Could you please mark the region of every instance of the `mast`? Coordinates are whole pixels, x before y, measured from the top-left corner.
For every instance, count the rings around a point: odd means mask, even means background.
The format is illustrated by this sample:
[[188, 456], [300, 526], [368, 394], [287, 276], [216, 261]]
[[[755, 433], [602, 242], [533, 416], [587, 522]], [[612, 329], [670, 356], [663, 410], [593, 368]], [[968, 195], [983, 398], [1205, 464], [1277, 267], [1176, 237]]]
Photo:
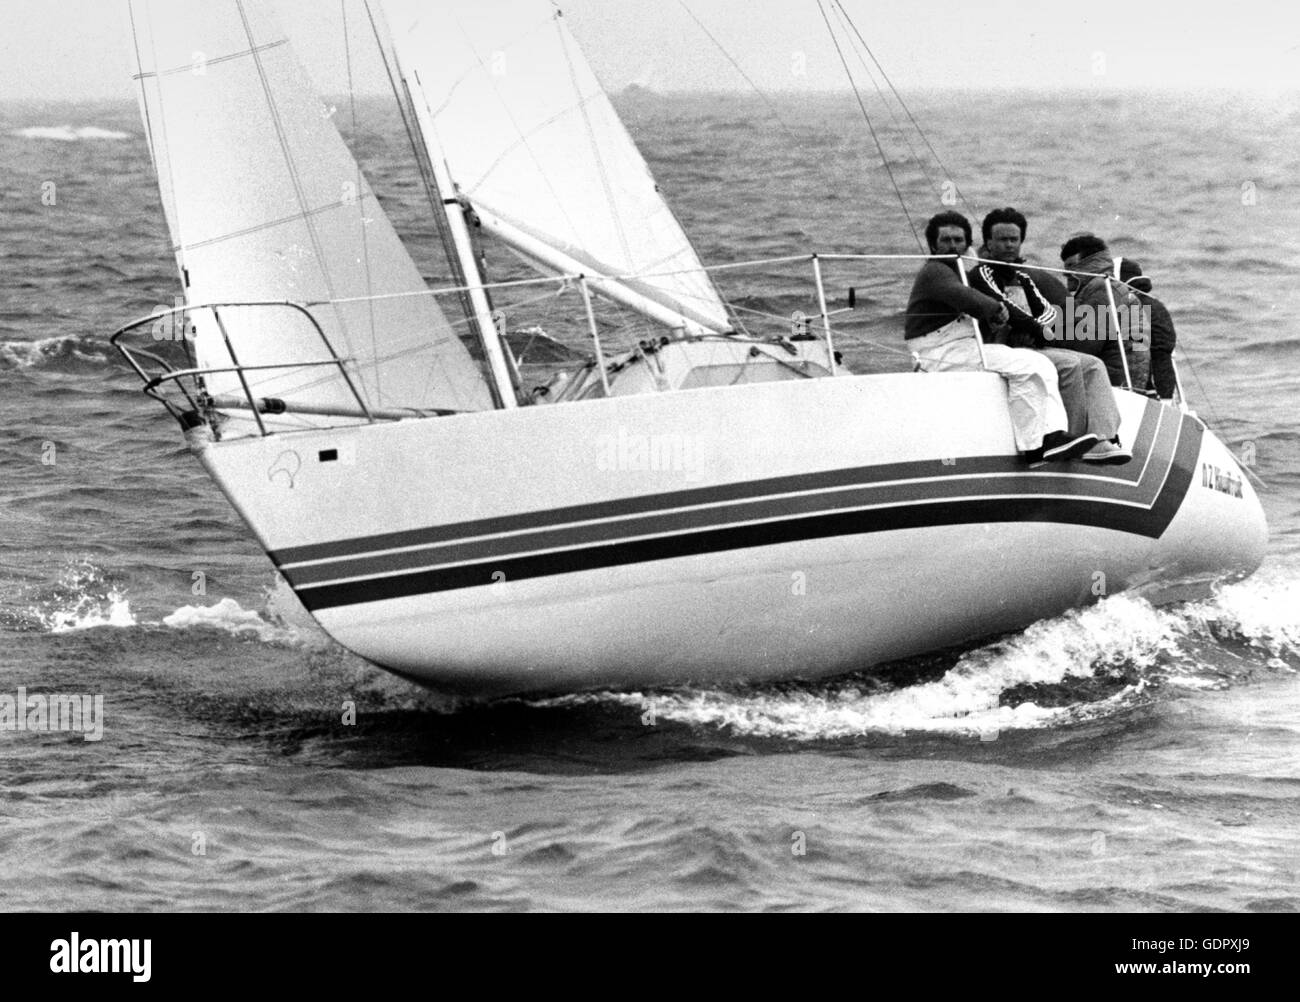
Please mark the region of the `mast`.
[[451, 196], [456, 189], [444, 159], [434, 154], [440, 147], [427, 103], [415, 100], [411, 80], [382, 12], [375, 18], [371, 3], [367, 0], [366, 6], [378, 34], [383, 24], [382, 45], [387, 51], [401, 83], [403, 94], [398, 96], [414, 116], [410, 124], [418, 141], [414, 143], [422, 177], [437, 215], [439, 230], [450, 236], [451, 244], [447, 256], [455, 281], [467, 291], [468, 302], [467, 318], [482, 348], [488, 364], [491, 391], [498, 408], [507, 410], [519, 407], [515, 387], [484, 285], [484, 277], [475, 253], [465, 209], [458, 198]]
[[[471, 315], [487, 358], [496, 397], [502, 409], [514, 409], [519, 405], [501, 342], [501, 335], [494, 321], [492, 308], [487, 295], [464, 208], [458, 199], [449, 195], [455, 188], [444, 161], [429, 157], [435, 193], [440, 200], [452, 238], [464, 287], [468, 288], [473, 311]], [[415, 108], [417, 128], [426, 136], [434, 135], [426, 106], [412, 101]]]

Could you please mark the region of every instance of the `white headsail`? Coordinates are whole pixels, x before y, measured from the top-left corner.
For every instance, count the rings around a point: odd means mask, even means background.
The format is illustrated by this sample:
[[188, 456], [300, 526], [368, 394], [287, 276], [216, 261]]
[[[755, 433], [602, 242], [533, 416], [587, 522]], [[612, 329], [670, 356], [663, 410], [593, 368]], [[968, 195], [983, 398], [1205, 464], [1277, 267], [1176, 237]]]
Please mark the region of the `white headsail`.
[[506, 242], [543, 273], [585, 273], [598, 291], [674, 328], [684, 326], [720, 332], [731, 329], [726, 309], [691, 244], [660, 194], [650, 171], [551, 0], [384, 0], [393, 40], [420, 116], [432, 159], [444, 161], [461, 197], [468, 199], [487, 231]]
[[[358, 411], [358, 394], [371, 410], [487, 409], [494, 405], [484, 375], [458, 336], [466, 328], [452, 325], [431, 296], [427, 287], [377, 201], [263, 0], [128, 0], [142, 106], [165, 209], [190, 304], [269, 301], [331, 302], [312, 310], [329, 344], [302, 315], [286, 309], [227, 309], [220, 314], [240, 365], [249, 367], [348, 359], [348, 380], [333, 367], [248, 373], [255, 395], [281, 398], [296, 406]], [[230, 367], [231, 354], [210, 314], [198, 311], [196, 353], [202, 367]], [[214, 394], [241, 394], [237, 376], [210, 376], [207, 387]], [[347, 304], [334, 301], [377, 296], [399, 297]]]

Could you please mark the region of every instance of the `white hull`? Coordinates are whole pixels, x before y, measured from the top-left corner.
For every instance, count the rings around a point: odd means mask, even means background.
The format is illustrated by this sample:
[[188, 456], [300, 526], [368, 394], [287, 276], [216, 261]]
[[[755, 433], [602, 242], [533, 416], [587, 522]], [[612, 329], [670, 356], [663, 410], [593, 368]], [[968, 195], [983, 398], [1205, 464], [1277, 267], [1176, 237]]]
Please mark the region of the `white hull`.
[[198, 433], [194, 449], [325, 630], [346, 647], [382, 667], [439, 690], [482, 695], [825, 677], [1012, 629], [1124, 589], [1253, 572], [1262, 559], [1267, 533], [1259, 501], [1226, 447], [1179, 409], [1119, 391], [1124, 440], [1136, 453], [1128, 467], [1049, 466], [1031, 472], [1016, 458], [1002, 379], [990, 373], [840, 377], [658, 394], [214, 443]]

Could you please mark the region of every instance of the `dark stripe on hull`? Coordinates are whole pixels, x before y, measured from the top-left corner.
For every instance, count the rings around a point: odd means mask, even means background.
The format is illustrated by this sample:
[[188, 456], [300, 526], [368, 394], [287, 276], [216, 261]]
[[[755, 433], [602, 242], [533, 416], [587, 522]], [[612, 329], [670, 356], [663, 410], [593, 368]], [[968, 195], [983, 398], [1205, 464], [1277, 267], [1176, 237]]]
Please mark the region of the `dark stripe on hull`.
[[[293, 548], [275, 551], [268, 554], [278, 567], [368, 555], [383, 551], [458, 543], [475, 537], [540, 530], [577, 523], [662, 514], [673, 509], [754, 501], [781, 495], [830, 491], [910, 480], [1013, 474], [1031, 480], [1037, 492], [1069, 492], [1068, 484], [1078, 482], [1061, 474], [1061, 467], [1048, 467], [1029, 474], [1023, 461], [1016, 456], [964, 457], [949, 467], [938, 459], [805, 474], [608, 501]], [[1145, 459], [1151, 452], [1158, 426], [1178, 425], [1177, 413], [1164, 407], [1149, 402], [1132, 445], [1134, 461], [1126, 466], [1105, 470], [1078, 463], [1066, 469], [1104, 477], [1107, 484], [1136, 486], [1145, 471]]]
[[[510, 582], [681, 557], [896, 530], [966, 524], [1030, 522], [1091, 526], [1153, 539], [1160, 538], [1176, 514], [1191, 484], [1203, 437], [1199, 423], [1182, 418], [1181, 434], [1172, 466], [1157, 460], [1143, 477], [1151, 477], [1153, 492], [1138, 506], [1117, 501], [1053, 496], [924, 501], [887, 508], [829, 513], [756, 525], [730, 526], [652, 539], [602, 543], [556, 553], [534, 554], [354, 582], [295, 588], [300, 598], [311, 611], [484, 586], [503, 580]], [[977, 488], [985, 495], [1007, 492], [995, 479]]]
[[296, 587], [450, 564], [500, 560], [531, 552], [616, 543], [635, 537], [707, 531], [746, 522], [782, 521], [801, 516], [827, 515], [876, 507], [963, 499], [972, 495], [1039, 496], [1049, 492], [1056, 497], [1125, 501], [1150, 507], [1159, 484], [1144, 492], [1130, 488], [1117, 492], [1111, 486], [1079, 478], [1051, 486], [1036, 478], [1023, 476], [996, 481], [956, 479], [924, 484], [894, 484], [749, 502], [733, 506], [663, 513], [630, 520], [589, 524], [340, 561], [282, 569], [286, 579]]

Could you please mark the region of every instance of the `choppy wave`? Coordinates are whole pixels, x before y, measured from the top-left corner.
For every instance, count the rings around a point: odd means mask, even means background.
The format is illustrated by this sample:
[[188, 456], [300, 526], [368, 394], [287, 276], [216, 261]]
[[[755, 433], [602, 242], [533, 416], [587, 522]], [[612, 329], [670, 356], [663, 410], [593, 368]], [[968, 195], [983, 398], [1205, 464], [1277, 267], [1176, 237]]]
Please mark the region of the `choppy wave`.
[[112, 591], [102, 600], [88, 598], [70, 609], [53, 611], [45, 622], [49, 631], [54, 634], [68, 633], [104, 627], [117, 628], [127, 628], [138, 625], [125, 595], [116, 591]]
[[54, 635], [105, 628], [163, 627], [177, 631], [213, 631], [276, 646], [321, 650], [333, 644], [315, 624], [280, 578], [276, 587], [268, 590], [264, 611], [245, 609], [236, 599], [225, 598], [211, 606], [188, 605], [177, 609], [157, 622], [140, 618], [132, 609], [126, 586], [88, 559], [70, 562], [62, 571], [57, 584], [26, 610], [18, 624], [20, 628]]
[[53, 634], [62, 634], [100, 628], [128, 628], [138, 625], [122, 585], [111, 580], [102, 569], [87, 561], [74, 561], [65, 567], [48, 597], [28, 611], [38, 629]]
[[94, 141], [116, 141], [133, 138], [130, 133], [90, 126], [76, 127], [69, 125], [59, 126], [34, 126], [13, 130], [10, 134], [17, 138], [36, 140], [67, 142]]
[[[97, 125], [140, 136], [133, 109], [32, 110], [0, 127], [18, 182], [46, 179], [51, 156], [87, 183], [60, 192], [60, 205], [15, 214], [7, 271], [21, 297], [0, 314], [0, 395], [14, 451], [57, 438], [76, 462], [34, 471], [10, 463], [0, 627], [12, 645], [1, 688], [106, 693], [109, 743], [99, 755], [41, 735], [6, 742], [0, 781], [16, 823], [3, 832], [8, 907], [148, 911], [178, 900], [200, 909], [670, 909], [1262, 911], [1296, 909], [1294, 849], [1297, 593], [1300, 571], [1236, 584], [1208, 602], [1155, 609], [1123, 597], [987, 644], [823, 683], [588, 697], [573, 711], [514, 700], [441, 709], [404, 681], [345, 657], [284, 646], [315, 634], [259, 592], [265, 570], [252, 538], [147, 401], [118, 399], [139, 389], [112, 352], [73, 335], [142, 303], [170, 303], [176, 280], [144, 142], [14, 137], [19, 126]], [[971, 133], [992, 136], [1024, 106], [1069, 125], [1014, 147], [1018, 170], [1005, 171], [1007, 143], [967, 144], [966, 193], [985, 206], [1016, 204], [1031, 217], [1030, 254], [1047, 263], [1066, 234], [1090, 228], [1147, 265], [1194, 358], [1196, 403], [1258, 449], [1272, 524], [1272, 554], [1300, 554], [1300, 508], [1282, 488], [1300, 475], [1293, 430], [1297, 345], [1251, 352], [1246, 345], [1292, 336], [1298, 289], [1281, 271], [1300, 251], [1281, 206], [1296, 204], [1297, 102], [1159, 103], [1133, 98], [1010, 95], [960, 104], [938, 97], [915, 106], [942, 153]], [[720, 156], [707, 131], [751, 112], [683, 97], [642, 103], [635, 130], [686, 228], [710, 264], [800, 251], [811, 233], [821, 251], [907, 251], [911, 234], [896, 205], [872, 196], [857, 137], [838, 129], [843, 101], [789, 100], [800, 137], [834, 136], [811, 173], [807, 147], [757, 128]], [[892, 357], [869, 343], [899, 344], [911, 267], [827, 266], [834, 297], [856, 284], [861, 298], [839, 341], [870, 372]], [[424, 274], [445, 274], [399, 120], [358, 145]], [[769, 313], [810, 312], [806, 269], [717, 273], [727, 298]], [[1076, 156], [1070, 178], [1060, 172], [1084, 129], [1092, 145], [1124, 140], [1134, 121], [1150, 124], [1129, 164]], [[56, 589], [63, 560], [89, 551], [106, 572], [80, 588]], [[509, 311], [512, 325], [570, 331], [567, 304]], [[192, 598], [187, 568], [210, 563], [220, 590]], [[933, 185], [909, 168], [900, 175], [909, 201], [934, 202]], [[1240, 204], [1237, 175], [1259, 180], [1259, 207]], [[190, 833], [207, 833], [209, 857], [195, 861]], [[612, 339], [624, 313], [597, 306]], [[808, 836], [808, 856], [791, 856], [791, 831]], [[345, 700], [358, 707], [354, 726], [339, 718]], [[511, 853], [493, 854], [498, 830]]]
[[1254, 666], [1294, 672], [1300, 664], [1300, 578], [1280, 570], [1225, 587], [1210, 599], [1167, 609], [1155, 607], [1141, 598], [1120, 594], [1093, 606], [1034, 624], [1018, 634], [961, 654], [940, 679], [892, 688], [874, 677], [855, 676], [814, 685], [725, 691], [688, 690], [650, 694], [607, 693], [569, 696], [532, 704], [553, 707], [612, 704], [639, 712], [646, 721], [725, 729], [741, 736], [810, 742], [843, 740], [873, 735], [929, 735], [994, 741], [1003, 732], [1047, 729], [1106, 717], [1147, 702], [1158, 687], [1223, 688], [1230, 684], [1232, 671], [1214, 658], [1215, 645], [1234, 645], [1255, 652]]
[[[1127, 593], [1031, 626], [1021, 632], [961, 653], [937, 678], [934, 671], [874, 670], [825, 682], [715, 690], [686, 689], [651, 693], [592, 693], [526, 702], [537, 708], [577, 708], [599, 704], [632, 710], [647, 719], [730, 731], [741, 736], [799, 741], [833, 741], [875, 735], [925, 735], [990, 740], [1005, 732], [1046, 729], [1100, 719], [1147, 702], [1158, 688], [1209, 689], [1230, 687], [1245, 654], [1248, 668], [1294, 672], [1300, 667], [1300, 572], [1280, 566], [1221, 589], [1207, 600], [1160, 608]], [[278, 647], [323, 651], [334, 646], [278, 576], [259, 612], [227, 597], [212, 605], [186, 605], [155, 622], [141, 620], [132, 610], [125, 586], [91, 562], [70, 563], [47, 599], [31, 609], [29, 628], [53, 634], [108, 628], [154, 627], [185, 633], [213, 632]]]
[[95, 338], [78, 335], [67, 335], [32, 341], [10, 341], [0, 342], [0, 371], [11, 370], [26, 370], [71, 363], [102, 365], [111, 362], [117, 355], [103, 338]]

